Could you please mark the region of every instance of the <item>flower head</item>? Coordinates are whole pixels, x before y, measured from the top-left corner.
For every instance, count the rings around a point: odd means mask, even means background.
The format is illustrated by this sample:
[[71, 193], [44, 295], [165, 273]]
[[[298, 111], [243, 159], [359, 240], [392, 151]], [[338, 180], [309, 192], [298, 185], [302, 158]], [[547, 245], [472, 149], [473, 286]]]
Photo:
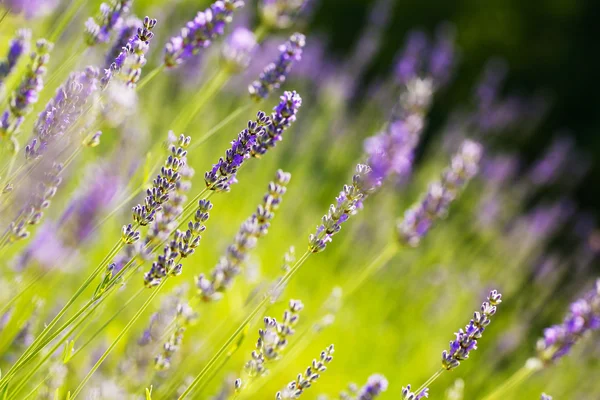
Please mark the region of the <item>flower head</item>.
[[226, 39], [221, 52], [222, 58], [226, 67], [234, 72], [238, 72], [247, 68], [250, 62], [253, 52], [257, 45], [257, 41], [253, 32], [244, 27], [239, 27], [234, 29], [232, 33]]
[[280, 54], [278, 59], [274, 62], [269, 64], [261, 73], [258, 80], [254, 81], [248, 88], [250, 95], [254, 100], [259, 101], [267, 98], [272, 92], [280, 87], [285, 81], [290, 72], [295, 61], [300, 61], [305, 43], [305, 35], [298, 33], [294, 33], [287, 42], [279, 47]]
[[168, 67], [174, 67], [182, 63], [205, 48], [209, 47], [214, 39], [224, 34], [225, 28], [232, 20], [233, 14], [235, 10], [243, 6], [244, 2], [240, 0], [218, 0], [212, 4], [209, 8], [204, 11], [200, 11], [193, 20], [187, 23], [178, 36], [172, 37], [165, 47], [164, 63]]
[[305, 390], [311, 387], [313, 383], [315, 383], [323, 372], [327, 370], [327, 366], [333, 359], [334, 348], [333, 344], [323, 351], [321, 352], [319, 360], [313, 360], [312, 364], [302, 373], [298, 375], [296, 379], [288, 384], [284, 390], [276, 393], [276, 400], [283, 400], [298, 399], [303, 394]]
[[482, 305], [480, 311], [475, 312], [473, 318], [465, 328], [463, 332], [462, 328], [456, 334], [456, 339], [450, 342], [450, 349], [442, 352], [442, 366], [447, 370], [451, 370], [459, 366], [461, 361], [467, 359], [471, 351], [477, 349], [477, 340], [481, 338], [485, 329], [491, 322], [491, 318], [496, 312], [496, 308], [501, 302], [501, 294], [492, 289], [487, 299]]
[[385, 376], [378, 374], [374, 374], [369, 377], [367, 382], [360, 390], [355, 400], [372, 400], [379, 396], [382, 393], [386, 391], [388, 386], [388, 382]]
[[85, 41], [88, 46], [93, 46], [102, 43], [107, 43], [110, 39], [110, 35], [113, 29], [122, 23], [123, 16], [129, 12], [131, 6], [132, 0], [111, 0], [110, 3], [102, 3], [100, 7], [100, 11], [96, 18], [89, 17], [85, 25], [86, 29], [85, 34]]
[[10, 40], [6, 59], [0, 62], [0, 84], [3, 79], [9, 75], [18, 62], [21, 55], [29, 51], [31, 31], [27, 29], [18, 29], [14, 38]]
[[429, 390], [428, 388], [425, 388], [418, 393], [415, 393], [411, 392], [411, 386], [410, 384], [402, 388], [402, 400], [419, 400], [424, 398], [428, 398]]
[[544, 330], [544, 337], [538, 340], [537, 346], [538, 358], [545, 363], [550, 363], [566, 355], [582, 336], [589, 332], [593, 331], [600, 330], [600, 279], [595, 282], [594, 288], [588, 292], [581, 298], [572, 303], [566, 316], [562, 324], [549, 327]]

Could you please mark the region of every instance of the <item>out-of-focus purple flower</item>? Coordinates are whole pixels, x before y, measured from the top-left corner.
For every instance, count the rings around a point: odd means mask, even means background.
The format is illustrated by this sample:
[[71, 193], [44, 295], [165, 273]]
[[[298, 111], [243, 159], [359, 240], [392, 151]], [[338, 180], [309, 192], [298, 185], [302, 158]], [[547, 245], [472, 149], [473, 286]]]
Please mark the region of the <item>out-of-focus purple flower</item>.
[[402, 388], [402, 400], [420, 400], [424, 398], [428, 398], [429, 390], [428, 388], [425, 388], [418, 393], [415, 393], [411, 391], [411, 386], [410, 384], [405, 387]]
[[262, 0], [259, 5], [260, 15], [263, 22], [267, 27], [271, 27], [279, 29], [284, 29], [290, 27], [293, 23], [294, 18], [300, 13], [307, 2], [306, 0]]
[[540, 186], [549, 184], [556, 180], [562, 169], [568, 161], [569, 155], [573, 153], [575, 145], [572, 139], [568, 137], [560, 137], [555, 139], [540, 160], [536, 162], [529, 172], [529, 178], [534, 184]]
[[429, 56], [429, 72], [436, 86], [443, 86], [448, 83], [452, 73], [454, 64], [455, 64], [456, 52], [454, 45], [455, 28], [447, 23], [438, 28], [436, 42], [434, 43]]
[[576, 208], [574, 202], [568, 199], [563, 199], [549, 205], [541, 205], [533, 209], [530, 213], [525, 216], [530, 234], [537, 238], [542, 237], [549, 237], [555, 233], [573, 214]]
[[119, 55], [120, 55], [124, 48], [130, 41], [134, 36], [138, 30], [138, 29], [142, 27], [142, 21], [138, 18], [134, 16], [129, 16], [118, 30], [118, 35], [111, 48], [107, 53], [105, 60], [104, 68], [108, 69]]
[[406, 83], [419, 75], [423, 67], [424, 59], [428, 50], [428, 42], [427, 37], [422, 31], [412, 31], [409, 35], [403, 52], [396, 64], [396, 75], [400, 83]]
[[234, 29], [232, 33], [226, 39], [221, 52], [223, 60], [227, 68], [236, 73], [241, 71], [247, 68], [251, 60], [253, 51], [256, 47], [257, 43], [256, 38], [253, 32], [244, 27], [239, 27]]
[[553, 400], [552, 396], [550, 396], [544, 393], [542, 393], [541, 396], [540, 400]]
[[482, 175], [485, 179], [485, 181], [497, 186], [508, 182], [515, 177], [519, 167], [519, 159], [514, 155], [508, 154], [486, 157], [482, 162]]
[[112, 30], [122, 24], [124, 16], [128, 14], [131, 6], [132, 0], [111, 0], [110, 3], [102, 3], [100, 7], [100, 11], [97, 17], [95, 18], [90, 17], [85, 24], [85, 41], [88, 46], [93, 46], [101, 43], [105, 43], [109, 42]]
[[462, 144], [458, 153], [453, 156], [450, 166], [443, 172], [441, 180], [430, 185], [428, 192], [420, 202], [406, 211], [402, 220], [398, 225], [397, 229], [400, 241], [416, 247], [432, 227], [435, 221], [446, 216], [449, 206], [469, 182], [478, 173], [478, 167], [482, 154], [482, 148], [478, 143], [468, 140]]
[[367, 382], [360, 390], [355, 400], [373, 400], [382, 393], [386, 391], [388, 386], [388, 382], [385, 376], [378, 374], [374, 374], [369, 377]]
[[470, 352], [477, 349], [477, 340], [481, 338], [485, 329], [491, 322], [490, 318], [496, 313], [496, 308], [501, 302], [502, 295], [495, 290], [492, 290], [489, 295], [486, 301], [482, 303], [480, 311], [476, 311], [469, 324], [466, 326], [464, 332], [461, 328], [456, 334], [456, 339], [450, 342], [450, 346], [449, 350], [444, 350], [442, 354], [442, 367], [447, 370], [451, 370], [459, 366], [460, 362], [468, 358]]
[[45, 269], [49, 269], [63, 264], [66, 260], [71, 258], [75, 250], [66, 246], [59, 234], [60, 229], [58, 225], [49, 221], [42, 225], [28, 246], [19, 256], [16, 261], [15, 270], [22, 271], [33, 261]]
[[7, 54], [6, 59], [0, 62], [0, 83], [8, 76], [16, 65], [21, 55], [29, 51], [31, 31], [27, 29], [18, 29], [14, 38], [9, 43], [8, 53]]
[[31, 111], [32, 107], [38, 100], [39, 93], [43, 87], [43, 78], [46, 73], [48, 64], [50, 57], [49, 53], [52, 48], [52, 44], [41, 38], [36, 44], [36, 51], [31, 54], [31, 61], [21, 83], [15, 92], [11, 93], [9, 104], [9, 109], [5, 111], [0, 119], [0, 136], [11, 136], [18, 133], [19, 128], [27, 114]]
[[291, 92], [287, 91], [280, 97], [280, 102], [273, 109], [270, 119], [271, 123], [266, 125], [263, 133], [257, 135], [256, 140], [251, 149], [251, 156], [257, 158], [265, 154], [268, 150], [276, 145], [282, 138], [283, 133], [295, 122], [297, 113], [302, 104], [302, 99], [295, 91]]
[[332, 237], [341, 230], [341, 225], [362, 208], [363, 201], [372, 193], [379, 188], [378, 184], [374, 182], [372, 176], [373, 171], [368, 165], [358, 164], [356, 168], [356, 173], [353, 177], [351, 185], [344, 185], [343, 189], [336, 198], [336, 203], [330, 206], [327, 214], [322, 217], [322, 224], [318, 225], [315, 233], [309, 235], [309, 251], [315, 253], [322, 252], [326, 247], [328, 243], [332, 241]]
[[145, 16], [142, 26], [137, 29], [137, 34], [129, 40], [129, 41], [122, 49], [108, 69], [105, 70], [105, 74], [101, 80], [101, 87], [104, 88], [109, 84], [114, 74], [118, 75], [128, 87], [135, 88], [136, 84], [140, 78], [142, 69], [146, 62], [145, 54], [149, 48], [149, 43], [155, 34], [152, 31], [158, 21]]
[[25, 154], [27, 159], [34, 159], [40, 157], [51, 143], [57, 138], [65, 136], [69, 132], [73, 125], [87, 110], [85, 106], [98, 88], [98, 70], [94, 67], [88, 67], [82, 72], [73, 72], [62, 86], [58, 88], [54, 98], [48, 102], [44, 111], [40, 113], [34, 128], [34, 139], [25, 147]]
[[508, 69], [505, 60], [493, 59], [486, 63], [482, 76], [475, 88], [474, 95], [477, 103], [480, 108], [489, 108], [496, 102], [499, 96], [500, 87], [504, 81], [508, 71]]
[[291, 70], [292, 66], [295, 61], [300, 61], [305, 43], [305, 35], [298, 33], [294, 33], [287, 42], [279, 47], [280, 54], [277, 60], [266, 67], [261, 73], [258, 80], [254, 81], [248, 88], [250, 95], [254, 100], [259, 101], [267, 98], [273, 90], [278, 89], [285, 81]]
[[218, 0], [212, 4], [209, 8], [204, 11], [200, 11], [193, 20], [187, 23], [178, 36], [172, 37], [166, 45], [165, 49], [164, 62], [167, 67], [174, 67], [181, 64], [201, 50], [210, 46], [213, 40], [223, 35], [226, 25], [231, 22], [235, 10], [243, 6], [244, 2], [240, 0]]
[[39, 17], [50, 13], [59, 5], [59, 0], [5, 0], [5, 3], [12, 12], [17, 13], [25, 13], [26, 18], [30, 18]]
[[588, 292], [580, 299], [571, 304], [569, 310], [562, 324], [552, 326], [544, 330], [544, 337], [538, 341], [537, 346], [538, 358], [547, 365], [566, 355], [582, 336], [589, 332], [599, 330], [600, 328], [600, 279], [595, 282], [594, 288]]

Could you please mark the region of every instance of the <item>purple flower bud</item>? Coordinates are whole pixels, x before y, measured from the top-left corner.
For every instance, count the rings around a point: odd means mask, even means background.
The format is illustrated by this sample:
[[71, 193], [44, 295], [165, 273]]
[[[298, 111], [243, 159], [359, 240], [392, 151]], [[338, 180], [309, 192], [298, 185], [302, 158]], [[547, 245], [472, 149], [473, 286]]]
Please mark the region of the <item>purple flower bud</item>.
[[242, 27], [238, 27], [229, 35], [225, 41], [221, 54], [226, 67], [235, 72], [239, 72], [247, 68], [251, 59], [253, 51], [256, 47], [257, 43], [254, 33], [246, 28]]
[[447, 370], [451, 370], [460, 365], [460, 362], [468, 358], [470, 352], [477, 349], [477, 340], [481, 338], [485, 329], [491, 322], [490, 318], [495, 314], [497, 305], [501, 303], [501, 294], [492, 289], [487, 299], [482, 305], [480, 311], [475, 312], [473, 318], [463, 331], [461, 328], [456, 334], [456, 339], [450, 342], [450, 347], [448, 351], [444, 350], [442, 354], [442, 366]]
[[210, 46], [213, 40], [224, 34], [225, 26], [231, 22], [235, 10], [243, 6], [244, 2], [240, 0], [218, 0], [212, 4], [209, 8], [204, 11], [200, 11], [193, 20], [187, 23], [185, 27], [181, 29], [180, 35], [171, 38], [165, 47], [164, 62], [166, 66], [171, 68], [181, 64], [197, 53], [201, 50]]
[[402, 400], [419, 400], [424, 398], [428, 398], [428, 394], [429, 389], [428, 388], [424, 388], [419, 394], [411, 392], [411, 386], [410, 384], [405, 387], [402, 388]]
[[100, 7], [100, 11], [97, 17], [88, 19], [85, 24], [85, 41], [88, 46], [93, 46], [102, 43], [109, 43], [111, 31], [123, 23], [123, 18], [129, 11], [131, 6], [132, 0], [110, 0], [110, 4], [102, 3]]
[[382, 375], [378, 374], [374, 374], [369, 377], [366, 385], [361, 388], [355, 400], [373, 400], [382, 393], [386, 391], [388, 386], [388, 382], [386, 378]]
[[251, 98], [257, 101], [267, 98], [272, 92], [280, 87], [285, 81], [292, 68], [293, 63], [300, 60], [302, 56], [302, 51], [305, 45], [305, 36], [299, 33], [294, 33], [287, 42], [279, 47], [280, 53], [279, 58], [274, 62], [268, 65], [261, 73], [258, 80], [254, 81], [248, 88]]
[[538, 356], [541, 361], [547, 364], [551, 363], [566, 355], [577, 342], [582, 337], [587, 333], [593, 331], [600, 330], [600, 279], [595, 282], [594, 288], [588, 292], [581, 298], [572, 303], [566, 316], [562, 324], [549, 327], [544, 330], [544, 337], [538, 340], [537, 347]]
[[18, 62], [21, 55], [29, 51], [31, 31], [27, 29], [18, 29], [14, 38], [9, 43], [8, 53], [7, 54], [6, 59], [0, 62], [0, 83], [2, 83], [3, 79], [9, 75]]

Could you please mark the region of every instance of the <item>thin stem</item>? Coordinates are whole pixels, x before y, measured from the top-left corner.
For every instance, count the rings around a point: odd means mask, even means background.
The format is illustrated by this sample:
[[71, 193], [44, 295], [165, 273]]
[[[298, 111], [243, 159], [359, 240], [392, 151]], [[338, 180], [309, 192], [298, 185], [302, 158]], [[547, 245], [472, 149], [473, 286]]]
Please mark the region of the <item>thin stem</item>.
[[8, 308], [36, 283], [39, 281], [51, 271], [51, 269], [48, 269], [36, 277], [30, 282], [6, 303], [0, 310], [0, 315], [3, 315]]
[[[152, 293], [137, 312], [119, 334], [94, 365], [70, 397], [71, 400], [75, 399], [92, 376], [112, 351], [133, 325], [141, 316], [146, 309], [157, 295], [168, 280], [168, 276], [163, 279], [163, 280], [158, 287], [155, 288]], [[135, 296], [141, 294], [144, 288], [142, 288]]]
[[[178, 399], [181, 400], [188, 396], [191, 392], [208, 374], [212, 368], [221, 357], [230, 347], [244, 330], [247, 325], [259, 314], [263, 306], [265, 306], [271, 299], [270, 293], [268, 291], [263, 298], [247, 316], [238, 327], [230, 336], [227, 340], [209, 361], [188, 387], [186, 389]], [[308, 250], [283, 277], [272, 290], [272, 293], [276, 293], [285, 285], [304, 263], [312, 253]]]
[[49, 42], [55, 42], [59, 37], [62, 33], [75, 14], [83, 4], [87, 0], [74, 0], [65, 11], [61, 13], [61, 19], [57, 23], [55, 27], [50, 34], [48, 38]]
[[542, 369], [543, 365], [539, 359], [535, 358], [531, 358], [526, 361], [525, 365], [524, 365], [506, 380], [492, 392], [482, 399], [485, 400], [491, 400], [505, 398], [504, 395], [508, 390], [524, 381], [536, 372]]
[[165, 66], [164, 64], [160, 64], [159, 66], [155, 67], [152, 71], [147, 74], [138, 82], [136, 86], [136, 90], [140, 90], [162, 71], [164, 70]]
[[238, 116], [242, 113], [248, 109], [254, 104], [249, 103], [239, 107], [231, 113], [225, 118], [220, 122], [208, 131], [200, 138], [193, 143], [190, 147], [190, 150], [193, 150], [203, 144], [221, 129], [227, 125]]
[[417, 395], [423, 391], [423, 390], [431, 385], [445, 370], [444, 368], [440, 368], [437, 372], [432, 375], [429, 379], [418, 388], [415, 392]]
[[391, 241], [366, 268], [361, 269], [359, 276], [351, 279], [343, 293], [344, 297], [349, 297], [367, 281], [371, 276], [377, 272], [391, 260], [398, 251], [399, 247], [395, 241]]

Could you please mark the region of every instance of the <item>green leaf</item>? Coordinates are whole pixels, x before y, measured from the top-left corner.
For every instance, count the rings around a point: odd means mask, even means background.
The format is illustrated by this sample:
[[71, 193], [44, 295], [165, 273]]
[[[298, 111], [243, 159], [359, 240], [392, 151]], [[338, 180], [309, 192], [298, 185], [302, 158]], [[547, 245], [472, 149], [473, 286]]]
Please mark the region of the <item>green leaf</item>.
[[69, 362], [73, 354], [74, 346], [74, 340], [68, 340], [65, 344], [63, 354], [63, 363], [65, 364]]
[[151, 384], [150, 388], [146, 388], [145, 392], [146, 396], [146, 400], [152, 400], [152, 391], [153, 387]]

